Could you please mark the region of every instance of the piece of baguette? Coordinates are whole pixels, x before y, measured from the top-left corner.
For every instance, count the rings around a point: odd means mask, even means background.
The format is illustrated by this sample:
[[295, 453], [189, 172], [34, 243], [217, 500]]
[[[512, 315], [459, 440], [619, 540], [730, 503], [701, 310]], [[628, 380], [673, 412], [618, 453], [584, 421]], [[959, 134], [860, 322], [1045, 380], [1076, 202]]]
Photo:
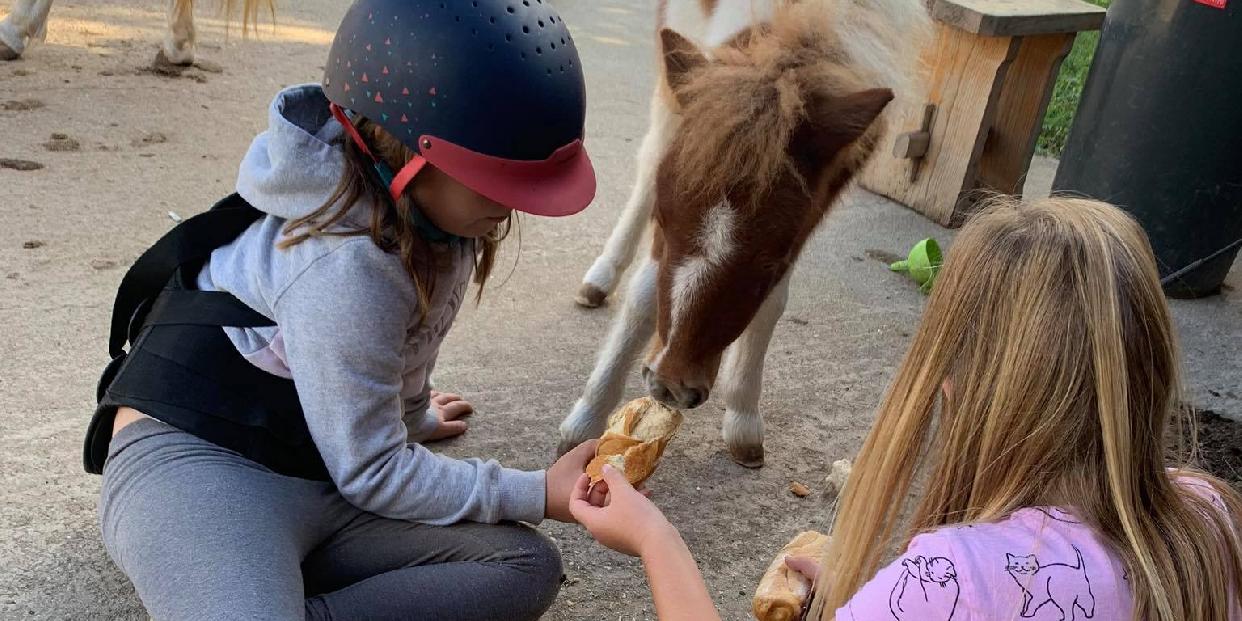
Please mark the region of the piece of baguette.
[[623, 473], [631, 484], [637, 486], [651, 476], [668, 442], [672, 439], [683, 419], [683, 415], [679, 411], [666, 407], [647, 396], [627, 403], [609, 417], [607, 430], [600, 439], [595, 458], [587, 465], [586, 470], [593, 484], [602, 479], [602, 466], [607, 463]]
[[757, 621], [795, 621], [801, 618], [803, 608], [811, 593], [811, 583], [804, 576], [784, 565], [787, 556], [809, 556], [817, 559], [822, 557], [830, 540], [828, 536], [815, 531], [804, 531], [795, 537], [781, 549], [762, 577], [756, 590], [752, 604], [752, 611]]

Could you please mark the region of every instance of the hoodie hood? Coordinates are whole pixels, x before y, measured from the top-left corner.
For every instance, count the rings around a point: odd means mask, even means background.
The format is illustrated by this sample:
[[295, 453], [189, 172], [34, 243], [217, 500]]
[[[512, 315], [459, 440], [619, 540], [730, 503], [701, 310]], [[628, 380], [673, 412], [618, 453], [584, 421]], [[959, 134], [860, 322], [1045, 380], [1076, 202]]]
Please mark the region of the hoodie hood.
[[343, 128], [331, 117], [329, 103], [319, 84], [306, 84], [287, 88], [278, 93], [269, 107], [269, 128], [256, 136], [241, 163], [236, 188], [241, 197], [261, 211], [285, 219], [295, 219], [311, 213], [326, 203], [339, 183], [344, 170]]

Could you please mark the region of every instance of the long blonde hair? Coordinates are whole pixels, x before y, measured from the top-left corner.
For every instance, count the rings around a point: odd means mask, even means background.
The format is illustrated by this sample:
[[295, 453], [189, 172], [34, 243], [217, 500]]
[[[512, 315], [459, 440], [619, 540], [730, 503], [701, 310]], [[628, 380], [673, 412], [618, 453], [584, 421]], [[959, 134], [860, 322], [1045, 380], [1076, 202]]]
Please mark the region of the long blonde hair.
[[[1047, 505], [1064, 506], [1106, 539], [1125, 562], [1134, 599], [1134, 619], [1169, 621], [1225, 621], [1235, 594], [1242, 593], [1242, 564], [1234, 525], [1207, 498], [1173, 482], [1166, 458], [1166, 431], [1194, 433], [1179, 405], [1178, 356], [1169, 310], [1160, 288], [1154, 256], [1143, 230], [1125, 212], [1102, 202], [1059, 197], [1025, 204], [997, 197], [959, 232], [932, 294], [920, 328], [887, 393], [844, 490], [824, 565], [827, 571], [816, 588], [811, 618], [829, 619], [881, 567], [889, 542], [905, 546], [914, 535], [946, 525], [1000, 520], [1021, 507]], [[1216, 491], [1232, 516], [1242, 516], [1242, 499], [1224, 483], [1203, 473], [1180, 472], [1199, 478]], [[916, 474], [925, 475], [926, 485], [904, 528], [893, 499], [906, 498]]]

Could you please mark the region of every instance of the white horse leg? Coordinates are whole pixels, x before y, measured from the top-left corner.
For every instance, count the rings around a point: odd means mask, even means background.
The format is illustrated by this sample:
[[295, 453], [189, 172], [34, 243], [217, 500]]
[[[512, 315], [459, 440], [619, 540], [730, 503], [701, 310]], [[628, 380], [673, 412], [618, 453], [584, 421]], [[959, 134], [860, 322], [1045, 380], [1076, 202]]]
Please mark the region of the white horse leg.
[[726, 407], [722, 428], [722, 434], [733, 460], [745, 467], [762, 467], [764, 459], [763, 437], [764, 427], [759, 405], [765, 356], [776, 325], [785, 310], [789, 292], [790, 273], [786, 275], [769, 295], [741, 336], [729, 347], [721, 379], [724, 400]]
[[612, 231], [603, 251], [585, 275], [576, 300], [579, 305], [591, 308], [598, 307], [614, 290], [620, 278], [634, 257], [636, 250], [649, 223], [654, 200], [655, 172], [672, 133], [670, 127], [673, 114], [657, 88], [651, 99], [650, 123], [637, 154], [637, 173], [632, 191], [620, 218]]
[[16, 0], [10, 13], [0, 24], [0, 60], [14, 60], [22, 55], [30, 40], [43, 40], [46, 34], [46, 24], [50, 10], [52, 0]]
[[655, 330], [658, 265], [653, 259], [647, 259], [631, 278], [624, 307], [619, 317], [614, 319], [605, 348], [600, 354], [582, 397], [576, 403], [571, 413], [560, 425], [561, 442], [558, 451], [562, 454], [584, 441], [601, 435], [605, 427], [607, 417], [619, 403], [623, 395], [626, 379], [635, 360], [647, 344]]
[[168, 30], [163, 41], [160, 54], [155, 62], [160, 63], [161, 58], [171, 64], [187, 66], [193, 64], [195, 59], [196, 33], [193, 20], [193, 0], [171, 0], [168, 17]]

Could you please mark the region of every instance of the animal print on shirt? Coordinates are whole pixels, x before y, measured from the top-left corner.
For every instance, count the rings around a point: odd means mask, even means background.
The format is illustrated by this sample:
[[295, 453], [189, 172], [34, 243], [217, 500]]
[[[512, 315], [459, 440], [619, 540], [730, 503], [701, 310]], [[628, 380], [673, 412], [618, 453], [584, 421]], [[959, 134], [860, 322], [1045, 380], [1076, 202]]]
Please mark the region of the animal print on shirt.
[[904, 571], [890, 593], [889, 603], [890, 611], [897, 621], [952, 621], [960, 592], [956, 570], [952, 561], [944, 557], [926, 558], [920, 555], [902, 561]]
[[1024, 601], [1021, 616], [1030, 619], [1045, 605], [1050, 604], [1060, 611], [1059, 621], [1073, 621], [1077, 618], [1077, 611], [1081, 610], [1087, 620], [1094, 617], [1095, 601], [1081, 552], [1074, 546], [1078, 563], [1074, 566], [1062, 563], [1040, 565], [1036, 555], [1017, 556], [1006, 552], [1006, 569], [1023, 591]]

